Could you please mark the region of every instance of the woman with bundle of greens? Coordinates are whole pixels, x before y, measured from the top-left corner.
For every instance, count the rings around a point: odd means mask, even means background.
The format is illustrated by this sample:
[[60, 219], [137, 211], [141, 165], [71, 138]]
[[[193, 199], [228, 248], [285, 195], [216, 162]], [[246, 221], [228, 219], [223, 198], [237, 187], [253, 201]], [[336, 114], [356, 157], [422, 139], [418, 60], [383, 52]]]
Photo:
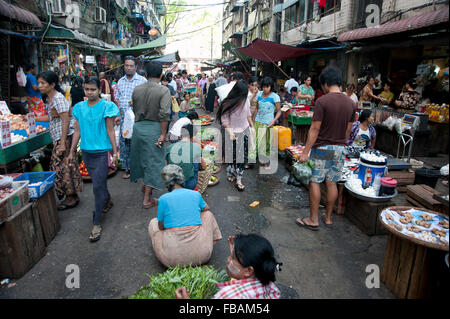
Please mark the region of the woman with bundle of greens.
[[[278, 288], [274, 283], [276, 279], [274, 274], [278, 271], [281, 271], [280, 267], [283, 264], [276, 261], [273, 248], [269, 241], [265, 238], [255, 234], [246, 235], [240, 234], [228, 237], [228, 243], [230, 250], [230, 255], [227, 260], [226, 271], [229, 277], [233, 278], [233, 280], [217, 284], [219, 291], [214, 295], [213, 299], [279, 299], [281, 294]], [[189, 299], [190, 292], [184, 286], [175, 290], [175, 295], [177, 299]]]

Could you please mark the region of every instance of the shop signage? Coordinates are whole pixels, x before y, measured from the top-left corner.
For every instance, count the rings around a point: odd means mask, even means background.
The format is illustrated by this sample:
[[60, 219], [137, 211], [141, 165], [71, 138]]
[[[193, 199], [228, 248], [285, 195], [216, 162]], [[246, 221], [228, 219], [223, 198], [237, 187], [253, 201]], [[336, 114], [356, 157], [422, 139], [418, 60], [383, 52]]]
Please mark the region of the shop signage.
[[96, 64], [95, 57], [96, 56], [93, 56], [87, 55], [85, 61], [88, 64]]
[[11, 114], [11, 113], [5, 101], [0, 101], [0, 112], [2, 115]]
[[5, 147], [11, 145], [11, 126], [10, 121], [1, 121], [0, 124], [1, 142], [2, 147]]
[[36, 135], [36, 126], [35, 117], [33, 113], [28, 113], [27, 115], [28, 127], [28, 131], [29, 137], [32, 137]]

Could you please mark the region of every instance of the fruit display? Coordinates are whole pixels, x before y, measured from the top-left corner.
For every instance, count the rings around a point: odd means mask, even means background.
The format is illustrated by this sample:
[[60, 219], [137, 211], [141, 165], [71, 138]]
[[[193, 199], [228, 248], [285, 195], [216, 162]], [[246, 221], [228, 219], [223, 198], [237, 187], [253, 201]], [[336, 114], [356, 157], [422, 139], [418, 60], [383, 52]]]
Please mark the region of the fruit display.
[[445, 104], [440, 105], [436, 104], [432, 103], [434, 104], [428, 104], [425, 109], [424, 113], [429, 115], [429, 120], [432, 121], [442, 123], [449, 123], [449, 105]]
[[202, 141], [214, 141], [215, 137], [219, 134], [219, 131], [217, 129], [209, 128], [202, 128], [204, 129], [200, 129], [197, 134], [197, 138]]
[[86, 167], [85, 166], [84, 162], [82, 160], [80, 164], [79, 163], [79, 168], [81, 176], [89, 176], [89, 174]]
[[215, 176], [217, 175], [212, 175], [210, 178], [209, 183], [208, 181], [208, 186], [213, 186], [219, 183], [219, 177]]

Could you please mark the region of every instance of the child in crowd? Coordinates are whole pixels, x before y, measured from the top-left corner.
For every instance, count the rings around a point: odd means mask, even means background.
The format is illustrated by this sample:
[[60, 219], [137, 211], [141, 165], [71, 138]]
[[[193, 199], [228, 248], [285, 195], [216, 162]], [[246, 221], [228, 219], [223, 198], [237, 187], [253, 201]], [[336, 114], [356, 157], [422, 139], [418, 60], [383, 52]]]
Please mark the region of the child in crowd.
[[186, 92], [185, 94], [184, 92], [184, 99], [181, 103], [180, 106], [180, 110], [178, 113], [179, 119], [180, 119], [187, 116], [189, 111], [193, 110], [194, 108], [190, 106], [190, 94]]
[[170, 143], [174, 143], [178, 142], [181, 138], [181, 131], [182, 127], [188, 124], [193, 124], [193, 121], [198, 119], [199, 118], [198, 113], [194, 111], [195, 112], [191, 112], [185, 117], [181, 118], [175, 122], [169, 131], [169, 136], [168, 136]]

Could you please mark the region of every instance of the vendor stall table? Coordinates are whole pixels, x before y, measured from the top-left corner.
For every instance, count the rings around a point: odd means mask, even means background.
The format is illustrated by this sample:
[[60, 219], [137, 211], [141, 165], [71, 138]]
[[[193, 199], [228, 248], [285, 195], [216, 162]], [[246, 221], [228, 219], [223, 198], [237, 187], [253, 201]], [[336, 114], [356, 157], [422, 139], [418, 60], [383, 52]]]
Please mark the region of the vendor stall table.
[[26, 156], [32, 152], [44, 146], [52, 143], [49, 131], [47, 131], [34, 136], [24, 140], [21, 142], [0, 149], [0, 168], [5, 168], [7, 164], [17, 160]]
[[355, 197], [347, 191], [345, 210], [345, 216], [359, 228], [363, 232], [368, 235], [377, 235], [386, 234], [386, 232], [379, 220], [378, 217], [382, 210], [389, 206], [393, 206], [395, 202], [390, 201], [382, 202], [370, 202], [359, 199]]
[[[448, 124], [438, 123], [428, 121], [428, 130], [415, 132], [414, 137], [414, 141], [411, 152], [411, 157], [432, 156], [439, 154], [445, 154], [449, 152], [449, 131]], [[393, 131], [386, 127], [381, 125], [376, 125], [375, 127], [377, 135], [376, 142], [376, 149], [395, 156], [396, 155], [399, 141], [399, 136], [397, 132]]]
[[[386, 286], [398, 298], [405, 299], [428, 298], [445, 298], [448, 294], [448, 268], [444, 263], [445, 255], [449, 248], [447, 243], [447, 245], [432, 243], [427, 243], [421, 240], [403, 234], [386, 225], [380, 215], [379, 220], [389, 233], [381, 275], [381, 280]], [[400, 210], [405, 211], [414, 207], [397, 206], [389, 207], [390, 210]], [[436, 212], [420, 209], [422, 211], [437, 214]]]
[[292, 124], [293, 135], [295, 139], [295, 144], [301, 144], [305, 145], [307, 141], [308, 136], [308, 132], [310, 128], [312, 121], [312, 117], [300, 117], [289, 114], [288, 118], [288, 122]]

